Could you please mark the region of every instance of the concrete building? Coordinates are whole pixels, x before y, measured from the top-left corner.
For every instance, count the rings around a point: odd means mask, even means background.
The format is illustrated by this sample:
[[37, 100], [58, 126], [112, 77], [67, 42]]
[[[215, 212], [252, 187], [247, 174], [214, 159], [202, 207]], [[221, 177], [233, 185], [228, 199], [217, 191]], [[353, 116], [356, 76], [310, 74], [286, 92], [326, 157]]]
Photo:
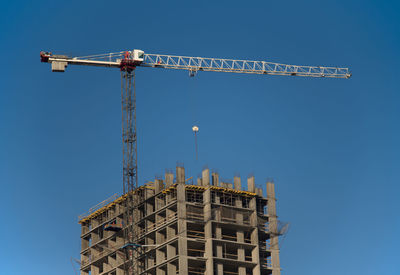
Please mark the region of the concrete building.
[[[233, 184], [221, 182], [217, 173], [210, 174], [208, 169], [202, 170], [202, 176], [194, 185], [191, 179], [185, 179], [185, 171], [183, 167], [177, 167], [175, 179], [173, 173], [166, 173], [164, 179], [157, 179], [138, 188], [129, 194], [118, 197], [114, 196], [91, 209], [86, 215], [80, 216], [80, 223], [82, 227], [81, 275], [123, 275], [129, 258], [132, 257], [135, 268], [135, 274], [169, 275], [173, 274], [186, 275], [263, 275], [267, 274], [280, 275], [280, 270], [274, 183], [266, 182], [267, 197], [263, 196], [262, 189], [256, 187], [254, 177], [249, 177], [247, 181], [248, 191], [242, 190], [241, 177], [234, 177]], [[125, 239], [128, 222], [133, 226], [135, 248], [127, 251]], [[130, 195], [134, 202], [133, 214], [126, 215], [127, 203]]]

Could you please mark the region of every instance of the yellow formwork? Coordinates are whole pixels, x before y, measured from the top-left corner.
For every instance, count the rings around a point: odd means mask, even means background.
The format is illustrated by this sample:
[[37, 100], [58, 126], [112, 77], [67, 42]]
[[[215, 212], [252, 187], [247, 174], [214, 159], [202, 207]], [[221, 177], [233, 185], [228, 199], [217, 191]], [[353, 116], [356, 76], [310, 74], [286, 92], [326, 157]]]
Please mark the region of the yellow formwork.
[[[81, 224], [86, 222], [94, 218], [108, 210], [114, 206], [123, 202], [128, 197], [129, 193], [127, 193], [117, 198], [113, 201], [81, 219], [80, 219], [78, 223]], [[197, 190], [201, 190], [203, 191], [209, 188], [212, 190], [223, 191], [221, 192], [231, 193], [248, 196], [253, 197], [257, 195], [256, 193], [246, 191], [238, 190], [227, 188], [215, 186], [207, 186], [189, 185], [184, 186], [188, 189]], [[145, 189], [154, 189], [154, 186], [151, 186], [153, 182], [148, 182], [147, 184], [139, 187], [130, 193], [134, 194], [139, 191]], [[176, 189], [177, 182], [168, 188], [161, 191], [165, 194], [175, 189]], [[186, 180], [187, 182], [190, 178]]]
[[122, 195], [106, 205], [102, 207], [91, 213], [85, 217], [79, 220], [78, 223], [81, 224], [96, 217], [101, 214], [108, 210], [114, 206], [118, 204], [120, 204], [124, 201], [125, 201], [129, 194], [134, 194], [139, 191], [145, 189], [153, 189], [154, 187], [146, 185], [139, 187], [133, 191], [132, 191], [129, 193]]

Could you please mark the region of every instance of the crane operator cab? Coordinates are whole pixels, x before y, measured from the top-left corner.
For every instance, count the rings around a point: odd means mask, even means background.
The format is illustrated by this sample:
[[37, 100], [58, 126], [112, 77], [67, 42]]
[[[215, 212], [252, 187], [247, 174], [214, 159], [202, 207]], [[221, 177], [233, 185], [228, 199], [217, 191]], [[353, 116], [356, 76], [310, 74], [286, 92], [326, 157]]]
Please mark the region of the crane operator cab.
[[136, 49], [135, 48], [132, 52], [131, 50], [131, 57], [134, 61], [139, 62], [140, 62], [140, 63], [144, 61], [144, 51]]
[[144, 61], [144, 51], [135, 49], [135, 50], [130, 51], [126, 51], [123, 55], [123, 59], [117, 59], [117, 62], [120, 62], [119, 68], [120, 66], [121, 71], [126, 71], [130, 72], [132, 71], [139, 65]]

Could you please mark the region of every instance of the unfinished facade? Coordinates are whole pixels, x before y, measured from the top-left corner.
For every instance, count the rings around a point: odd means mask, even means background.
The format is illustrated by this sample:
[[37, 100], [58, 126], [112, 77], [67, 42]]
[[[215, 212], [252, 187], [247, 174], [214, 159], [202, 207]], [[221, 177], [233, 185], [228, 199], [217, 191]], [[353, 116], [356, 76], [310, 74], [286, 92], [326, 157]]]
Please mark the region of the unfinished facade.
[[[208, 169], [203, 170], [202, 175], [195, 184], [189, 179], [185, 180], [185, 171], [183, 167], [177, 167], [175, 179], [173, 173], [166, 173], [164, 179], [157, 179], [138, 188], [129, 194], [103, 202], [81, 217], [79, 222], [82, 226], [81, 275], [125, 275], [126, 263], [130, 255], [134, 255], [135, 275], [145, 274], [160, 275], [251, 275], [280, 275], [280, 270], [274, 183], [266, 182], [267, 197], [263, 196], [261, 188], [256, 188], [254, 177], [249, 177], [247, 181], [248, 191], [242, 190], [240, 177], [234, 177], [233, 183], [221, 182], [217, 173], [210, 174]], [[127, 252], [127, 245], [124, 239], [124, 230], [128, 229], [124, 222], [125, 202], [128, 196], [133, 196], [135, 203], [131, 225], [136, 233], [134, 246]]]

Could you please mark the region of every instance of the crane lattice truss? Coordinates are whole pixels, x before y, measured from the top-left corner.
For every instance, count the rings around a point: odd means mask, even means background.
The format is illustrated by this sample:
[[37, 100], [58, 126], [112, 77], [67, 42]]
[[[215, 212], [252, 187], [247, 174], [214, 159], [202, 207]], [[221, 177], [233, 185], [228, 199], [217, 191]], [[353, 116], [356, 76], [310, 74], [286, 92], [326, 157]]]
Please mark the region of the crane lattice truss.
[[121, 71], [121, 88], [122, 110], [122, 128], [123, 150], [123, 193], [125, 194], [130, 192], [137, 188], [137, 146], [136, 123], [136, 97], [134, 85], [135, 85], [134, 80], [135, 75], [133, 71], [126, 69]]
[[325, 77], [346, 78], [350, 76], [347, 68], [326, 67], [308, 66], [302, 66], [283, 64], [261, 61], [252, 61], [212, 58], [192, 57], [150, 54], [145, 54], [144, 63], [140, 66], [151, 67], [156, 67], [188, 70], [193, 72], [202, 71], [227, 72], [240, 73], [260, 74], [283, 75], [291, 75], [315, 77]]
[[126, 257], [124, 266], [125, 274], [129, 275], [138, 274], [138, 267], [135, 263], [137, 258], [141, 255], [140, 247], [137, 246], [137, 233], [133, 228], [133, 210], [137, 202], [133, 199], [133, 190], [138, 187], [137, 176], [137, 144], [136, 121], [136, 107], [134, 71], [137, 66], [146, 67], [172, 69], [187, 70], [192, 77], [199, 71], [227, 72], [255, 74], [334, 78], [349, 78], [351, 75], [348, 68], [313, 66], [300, 66], [261, 61], [254, 61], [227, 59], [179, 56], [154, 54], [147, 54], [140, 50], [134, 50], [121, 52], [79, 57], [70, 57], [63, 55], [54, 55], [48, 52], [40, 52], [41, 61], [51, 63], [52, 71], [63, 72], [68, 65], [83, 65], [120, 68], [121, 72], [122, 122], [123, 160], [123, 193], [128, 195], [124, 217], [124, 237], [125, 241], [124, 250]]

